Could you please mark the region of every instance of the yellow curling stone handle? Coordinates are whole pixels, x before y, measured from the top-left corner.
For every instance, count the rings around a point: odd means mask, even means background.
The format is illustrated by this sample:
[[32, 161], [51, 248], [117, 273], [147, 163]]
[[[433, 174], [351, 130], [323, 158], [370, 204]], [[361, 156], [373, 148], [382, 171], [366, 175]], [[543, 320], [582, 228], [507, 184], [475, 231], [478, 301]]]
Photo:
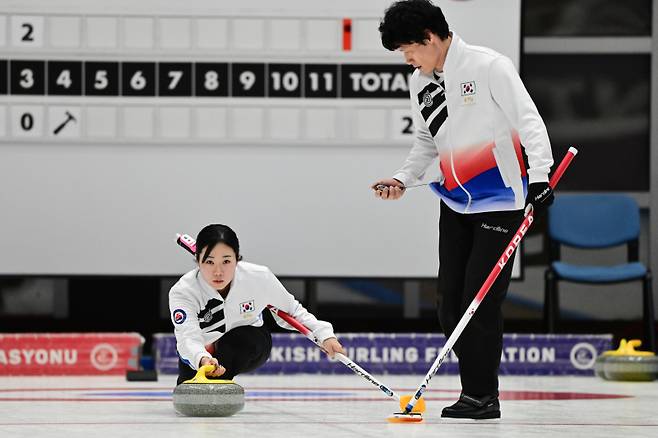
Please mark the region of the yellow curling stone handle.
[[233, 380], [208, 379], [205, 374], [214, 371], [215, 367], [214, 365], [204, 365], [198, 369], [197, 373], [193, 378], [183, 382], [187, 384], [189, 383], [196, 384], [230, 384], [234, 383]]
[[619, 346], [617, 350], [612, 350], [604, 352], [603, 355], [608, 356], [655, 356], [655, 353], [648, 351], [636, 351], [634, 347], [638, 347], [642, 344], [641, 340], [635, 339], [628, 341], [626, 339], [622, 339]]

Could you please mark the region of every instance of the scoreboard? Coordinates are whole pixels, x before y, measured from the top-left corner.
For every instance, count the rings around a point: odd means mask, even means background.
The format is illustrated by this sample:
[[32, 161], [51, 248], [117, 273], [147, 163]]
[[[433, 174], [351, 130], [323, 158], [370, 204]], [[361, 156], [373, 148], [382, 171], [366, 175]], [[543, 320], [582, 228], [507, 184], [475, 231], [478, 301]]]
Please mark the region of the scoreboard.
[[[402, 55], [380, 47], [378, 24], [391, 1], [373, 0], [323, 2], [298, 0], [257, 1], [91, 0], [0, 0], [0, 185], [0, 201], [5, 208], [0, 225], [9, 235], [0, 249], [0, 274], [123, 275], [176, 275], [188, 268], [170, 241], [175, 232], [196, 233], [205, 223], [220, 222], [233, 226], [242, 239], [248, 260], [268, 265], [279, 275], [321, 277], [344, 276], [431, 277], [436, 273], [436, 243], [438, 200], [427, 190], [410, 191], [401, 203], [377, 203], [368, 187], [372, 181], [391, 175], [403, 162], [413, 139], [408, 83], [412, 69], [404, 64]], [[469, 43], [487, 45], [509, 56], [518, 65], [520, 42], [520, 0], [437, 0], [452, 28]], [[392, 267], [378, 260], [384, 252], [408, 254]], [[39, 266], [30, 260], [39, 253]], [[139, 248], [153, 254], [146, 258]]]
[[[201, 125], [192, 133], [185, 125], [161, 131], [159, 135], [154, 131], [145, 132], [144, 127], [128, 126], [121, 133], [107, 126], [102, 126], [108, 115], [107, 107], [130, 107], [130, 97], [172, 97], [194, 99], [173, 103], [187, 120], [197, 104], [203, 104], [204, 98], [319, 99], [408, 99], [408, 76], [413, 72], [409, 66], [390, 64], [314, 64], [228, 62], [175, 62], [37, 60], [12, 59], [0, 61], [0, 79], [4, 85], [0, 93], [13, 96], [102, 97], [115, 99], [102, 99], [105, 110], [94, 107], [84, 107], [75, 104], [54, 106], [46, 113], [41, 105], [16, 105], [11, 107], [9, 138], [21, 139], [27, 137], [46, 141], [66, 137], [67, 141], [103, 138], [109, 141], [121, 141], [122, 137], [147, 137], [153, 141], [181, 138], [221, 142], [233, 140], [223, 131], [218, 131], [214, 125]], [[390, 132], [392, 138], [412, 135], [411, 117], [405, 108], [404, 114], [396, 117], [395, 129]], [[196, 118], [214, 118], [218, 105], [205, 109], [196, 108]], [[293, 138], [299, 135], [292, 127], [281, 127], [279, 131]], [[170, 109], [163, 109], [158, 116], [168, 122]], [[141, 114], [137, 118], [149, 123], [154, 115]], [[134, 120], [135, 111], [126, 109], [129, 119]], [[233, 139], [242, 137], [238, 131]]]
[[[316, 98], [408, 98], [407, 76], [412, 72], [410, 67], [382, 64], [306, 64], [272, 63], [145, 62], [61, 61], [3, 60], [1, 64], [3, 83], [2, 93], [14, 95], [89, 96], [147, 96], [208, 97]], [[6, 78], [10, 76], [8, 93]]]

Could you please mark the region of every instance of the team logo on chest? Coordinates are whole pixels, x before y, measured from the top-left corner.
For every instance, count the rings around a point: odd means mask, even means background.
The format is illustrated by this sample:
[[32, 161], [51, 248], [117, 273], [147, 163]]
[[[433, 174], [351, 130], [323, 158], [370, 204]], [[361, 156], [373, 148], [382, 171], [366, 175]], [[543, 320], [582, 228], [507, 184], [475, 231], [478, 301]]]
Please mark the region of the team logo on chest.
[[240, 304], [240, 314], [244, 314], [252, 312], [256, 309], [255, 308], [254, 300], [249, 300], [251, 301], [244, 302]]
[[212, 319], [213, 315], [212, 310], [208, 310], [202, 317], [201, 320], [206, 323], [209, 323]]
[[424, 93], [423, 98], [423, 104], [427, 107], [431, 107], [433, 104], [433, 99], [431, 94], [429, 90], [428, 90]]

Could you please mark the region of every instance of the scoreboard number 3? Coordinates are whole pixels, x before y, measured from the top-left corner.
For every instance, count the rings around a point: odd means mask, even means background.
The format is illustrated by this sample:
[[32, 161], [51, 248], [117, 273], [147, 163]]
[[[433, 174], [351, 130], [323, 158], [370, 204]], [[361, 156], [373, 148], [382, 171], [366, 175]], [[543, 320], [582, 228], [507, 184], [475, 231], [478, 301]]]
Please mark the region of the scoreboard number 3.
[[26, 68], [22, 70], [21, 69], [20, 75], [21, 79], [20, 79], [19, 83], [22, 88], [29, 89], [33, 87], [34, 85], [34, 74], [32, 70], [27, 68]]

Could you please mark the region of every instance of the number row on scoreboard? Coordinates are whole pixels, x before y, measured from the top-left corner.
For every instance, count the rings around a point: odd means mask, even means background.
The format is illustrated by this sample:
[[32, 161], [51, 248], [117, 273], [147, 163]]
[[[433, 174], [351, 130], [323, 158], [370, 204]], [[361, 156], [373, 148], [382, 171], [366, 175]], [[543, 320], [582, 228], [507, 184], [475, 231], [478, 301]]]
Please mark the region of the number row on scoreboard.
[[[386, 56], [386, 50], [382, 47], [377, 30], [378, 18], [354, 18], [346, 28], [342, 17], [230, 17], [225, 14], [214, 16], [210, 13], [203, 17], [161, 17], [130, 15], [119, 17], [108, 16], [42, 15], [3, 15], [0, 10], [0, 47], [7, 46], [27, 50], [35, 49], [62, 50], [73, 49], [111, 51], [121, 50], [126, 51], [161, 50], [180, 52], [205, 52], [219, 50], [277, 52], [306, 51], [313, 53], [340, 53], [344, 51], [358, 51], [377, 52]], [[186, 12], [186, 6], [181, 4], [179, 9]], [[350, 47], [344, 47], [348, 39]]]
[[233, 63], [129, 62], [11, 60], [0, 60], [0, 94], [25, 95], [98, 96], [174, 96], [229, 97], [350, 98], [408, 98], [408, 75], [412, 72], [408, 66], [389, 64], [289, 64]]
[[237, 105], [225, 106], [171, 106], [153, 107], [137, 105], [99, 105], [81, 106], [61, 104], [49, 105], [20, 104], [8, 106], [0, 105], [0, 141], [24, 140], [53, 141], [57, 140], [95, 142], [122, 142], [127, 139], [139, 142], [177, 141], [186, 143], [203, 142], [224, 143], [236, 141], [246, 141], [264, 144], [275, 141], [341, 144], [359, 142], [395, 143], [412, 137], [413, 129], [408, 109], [314, 107], [310, 108], [246, 106]]

